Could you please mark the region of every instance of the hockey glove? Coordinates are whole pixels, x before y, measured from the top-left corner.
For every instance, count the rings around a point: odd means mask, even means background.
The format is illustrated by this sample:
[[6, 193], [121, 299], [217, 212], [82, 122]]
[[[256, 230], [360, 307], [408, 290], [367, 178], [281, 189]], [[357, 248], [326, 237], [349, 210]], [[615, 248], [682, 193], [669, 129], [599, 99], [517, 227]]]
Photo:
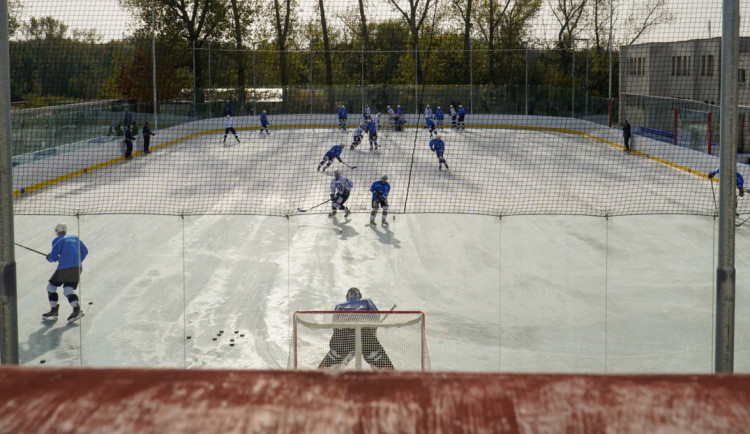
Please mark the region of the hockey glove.
[[713, 172], [712, 174], [711, 172], [708, 176], [708, 179], [712, 179], [714, 176]]
[[739, 192], [739, 196], [742, 197], [743, 197], [745, 193], [744, 194], [744, 189], [740, 189]]
[[335, 194], [331, 193], [333, 194], [330, 194], [330, 200], [333, 201], [335, 197]]

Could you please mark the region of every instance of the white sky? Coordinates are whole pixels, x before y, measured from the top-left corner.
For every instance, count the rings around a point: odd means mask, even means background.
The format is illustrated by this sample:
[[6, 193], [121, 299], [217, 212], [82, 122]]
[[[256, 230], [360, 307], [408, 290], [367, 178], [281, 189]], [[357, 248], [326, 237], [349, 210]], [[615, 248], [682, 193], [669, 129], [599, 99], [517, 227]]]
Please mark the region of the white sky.
[[[287, 366], [291, 314], [298, 310], [328, 310], [343, 300], [346, 289], [356, 285], [382, 309], [419, 310], [426, 312], [428, 350], [433, 370], [492, 372], [564, 372], [613, 373], [635, 372], [712, 373], [715, 252], [717, 224], [711, 217], [657, 215], [632, 217], [535, 216], [497, 217], [462, 215], [396, 215], [389, 229], [367, 227], [367, 185], [373, 176], [367, 167], [387, 163], [368, 151], [348, 151], [347, 160], [362, 165], [355, 171], [344, 169], [356, 180], [352, 203], [355, 213], [348, 219], [311, 213], [291, 217], [225, 216], [86, 215], [81, 218], [25, 215], [15, 217], [15, 242], [46, 251], [56, 223], [63, 222], [89, 246], [80, 293], [86, 317], [74, 325], [41, 323], [41, 314], [48, 310], [45, 285], [54, 268], [36, 253], [16, 248], [21, 363], [32, 366], [95, 366], [281, 369]], [[137, 186], [158, 185], [184, 171], [184, 154], [202, 148], [201, 158], [210, 163], [227, 158], [218, 133], [214, 142], [201, 136], [109, 168], [109, 182], [83, 184], [71, 191], [72, 181], [60, 183], [22, 200], [30, 208], [57, 198], [110, 198], [138, 203], [143, 199]], [[750, 372], [750, 232], [745, 225], [737, 232], [736, 372]], [[638, 178], [645, 191], [657, 191], [661, 185], [684, 182], [685, 174], [657, 162], [622, 154], [618, 149], [586, 143], [581, 148], [592, 161], [618, 155], [630, 164], [608, 166], [614, 179], [631, 179], [633, 163], [651, 167], [651, 175]], [[446, 131], [447, 158], [454, 172], [434, 178], [436, 183], [470, 182], [478, 164], [451, 154], [450, 143], [459, 138]], [[274, 135], [295, 133], [276, 131], [263, 140], [253, 131], [240, 131], [242, 144], [231, 150], [261, 156], [278, 145]], [[310, 163], [313, 190], [303, 208], [325, 201], [330, 175], [313, 172], [317, 159]], [[491, 146], [497, 137], [473, 131], [470, 136], [476, 145]], [[390, 135], [381, 136], [385, 149], [405, 147]], [[284, 160], [247, 159], [247, 164], [285, 164]], [[320, 133], [296, 135], [296, 141], [320, 141]], [[579, 167], [563, 167], [557, 172], [575, 177]], [[395, 180], [391, 198], [396, 202], [403, 187]], [[67, 316], [71, 309], [62, 296], [61, 316]], [[580, 190], [580, 198], [593, 197], [599, 192]], [[553, 164], [572, 164], [575, 159], [559, 158]], [[432, 165], [417, 170], [440, 172]], [[518, 143], [529, 133], [519, 131]], [[622, 188], [621, 195], [638, 194]], [[264, 196], [248, 194], [246, 201]]]
[[[50, 15], [64, 22], [73, 28], [86, 29], [94, 28], [107, 40], [120, 37], [131, 32], [133, 25], [130, 14], [121, 8], [117, 0], [77, 0], [73, 2], [58, 0], [23, 0], [22, 18], [26, 20], [32, 16], [40, 17]], [[642, 38], [639, 42], [646, 42], [662, 40], [677, 40], [708, 37], [708, 23], [711, 22], [711, 36], [721, 36], [722, 1], [718, 0], [701, 1], [697, 0], [670, 0], [669, 6], [676, 19], [673, 23], [656, 28], [646, 37]], [[544, 12], [535, 25], [538, 33], [548, 40], [555, 40], [559, 25], [550, 12], [550, 2], [546, 1], [543, 7]], [[328, 0], [328, 12], [331, 17], [342, 2]], [[391, 14], [390, 7], [384, 2], [378, 2], [380, 9], [377, 14]], [[747, 19], [742, 19], [741, 35], [750, 35]], [[615, 34], [619, 28], [628, 24], [619, 21], [615, 26]], [[638, 6], [628, 3], [622, 11]], [[744, 8], [741, 12], [743, 17], [748, 16]], [[618, 14], [624, 21], [624, 11]]]

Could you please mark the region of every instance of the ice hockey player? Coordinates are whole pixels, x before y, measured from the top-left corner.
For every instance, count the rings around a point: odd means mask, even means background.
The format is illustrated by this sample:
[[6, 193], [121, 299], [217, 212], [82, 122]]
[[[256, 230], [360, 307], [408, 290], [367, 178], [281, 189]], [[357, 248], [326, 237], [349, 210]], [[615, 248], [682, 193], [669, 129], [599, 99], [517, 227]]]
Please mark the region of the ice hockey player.
[[465, 121], [466, 111], [461, 104], [460, 106], [459, 104], [458, 113], [457, 111], [458, 119], [458, 126], [457, 124], [458, 129], [462, 131], [465, 130]]
[[332, 217], [336, 214], [337, 210], [344, 210], [344, 216], [348, 217], [350, 213], [349, 208], [345, 207], [344, 204], [348, 199], [353, 186], [353, 182], [341, 174], [341, 170], [337, 169], [334, 172], [334, 177], [331, 181], [330, 186], [330, 195], [332, 207], [329, 217]]
[[264, 130], [269, 136], [270, 134], [268, 127], [270, 125], [268, 121], [268, 118], [266, 110], [263, 110], [261, 115], [260, 116], [259, 120], [261, 125], [259, 132], [261, 135]]
[[377, 128], [372, 120], [370, 120], [366, 127], [369, 137], [370, 150], [378, 150], [377, 135]]
[[372, 116], [372, 123], [375, 125], [376, 129], [376, 130], [380, 130], [380, 113], [378, 112]]
[[631, 125], [627, 119], [625, 119], [624, 124], [622, 130], [623, 130], [624, 146], [625, 147], [624, 151], [626, 152], [630, 152], [630, 142], [629, 144], [632, 134], [632, 129]]
[[371, 110], [369, 106], [367, 105], [365, 105], [363, 111], [363, 113], [364, 121], [367, 122], [371, 119]]
[[347, 120], [348, 116], [346, 108], [343, 104], [339, 108], [337, 113], [339, 122], [339, 131], [346, 131]]
[[350, 149], [353, 150], [361, 143], [362, 138], [365, 131], [365, 126], [361, 124], [354, 130], [353, 135], [353, 140]]
[[389, 207], [387, 199], [391, 188], [390, 184], [388, 182], [388, 175], [383, 174], [380, 179], [374, 182], [370, 188], [372, 195], [372, 210], [370, 216], [370, 225], [375, 226], [375, 218], [379, 207], [382, 207], [382, 219], [381, 221], [383, 226], [388, 226], [387, 217]]
[[389, 125], [395, 128], [395, 112], [392, 107], [388, 104], [387, 109], [386, 108]]
[[443, 157], [443, 152], [445, 152], [445, 143], [441, 137], [440, 139], [440, 134], [437, 134], [434, 139], [430, 140], [430, 150], [435, 153], [438, 158], [438, 169], [443, 170], [443, 164], [445, 164], [445, 169], [449, 171], [448, 164]]
[[62, 286], [64, 293], [74, 311], [67, 318], [68, 323], [78, 320], [84, 315], [80, 308], [79, 299], [75, 292], [79, 283], [82, 263], [88, 254], [88, 249], [78, 236], [66, 234], [67, 226], [61, 223], [56, 225], [55, 229], [56, 235], [51, 244], [51, 251], [45, 258], [50, 262], [58, 262], [57, 269], [48, 281], [47, 289], [49, 303], [51, 307], [50, 311], [42, 315], [43, 321], [57, 321], [59, 308], [57, 288]]
[[233, 118], [228, 113], [225, 118], [225, 132], [223, 140], [226, 145], [226, 139], [229, 133], [233, 134], [238, 143], [240, 142], [234, 127], [234, 123]]
[[[335, 328], [329, 343], [329, 351], [318, 367], [327, 368], [339, 366], [351, 360], [356, 350], [356, 337], [354, 328]], [[361, 334], [362, 356], [369, 365], [376, 369], [393, 370], [394, 366], [377, 338], [375, 327], [361, 327]], [[335, 311], [345, 311], [378, 312], [377, 307], [371, 299], [363, 299], [360, 290], [353, 286], [347, 291], [346, 302], [335, 306]], [[363, 316], [362, 321], [369, 321], [376, 323], [380, 321], [380, 314], [361, 314], [357, 316]], [[345, 323], [352, 315], [334, 314], [333, 323]]]
[[444, 113], [440, 106], [437, 106], [435, 113], [436, 125], [436, 127], [440, 129], [442, 131], [443, 129]]
[[340, 162], [342, 162], [340, 156], [342, 152], [342, 146], [337, 144], [330, 148], [324, 156], [319, 165], [316, 171], [321, 171], [321, 167], [325, 164], [327, 165], [322, 169], [323, 173], [332, 163], [335, 158]]
[[429, 133], [431, 138], [435, 133], [436, 135], [436, 126], [434, 121], [430, 118], [426, 118], [425, 121], [425, 125], [424, 129], [428, 130]]
[[457, 125], [457, 113], [453, 105], [450, 105], [449, 110], [449, 111], [451, 118], [451, 129], [455, 129]]
[[[739, 191], [738, 196], [743, 197], [745, 193], [744, 188], [744, 179], [740, 172], [736, 172], [736, 187]], [[707, 179], [712, 180], [715, 176], [719, 174], [720, 170], [721, 169], [716, 169], [716, 170], [710, 173], [709, 174]]]
[[424, 115], [425, 119], [432, 119], [433, 117], [432, 109], [431, 109], [430, 105], [426, 105], [424, 112]]

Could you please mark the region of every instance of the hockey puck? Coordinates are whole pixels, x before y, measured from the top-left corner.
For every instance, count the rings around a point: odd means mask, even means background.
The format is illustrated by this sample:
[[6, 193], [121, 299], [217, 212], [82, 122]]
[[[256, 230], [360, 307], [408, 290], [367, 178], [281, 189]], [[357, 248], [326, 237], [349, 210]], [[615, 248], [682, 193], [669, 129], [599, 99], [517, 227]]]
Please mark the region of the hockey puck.
[[43, 364], [47, 361], [43, 359], [41, 361], [40, 359], [40, 364]]
[[218, 339], [215, 337], [211, 339], [214, 341], [215, 341]]
[[217, 337], [221, 337], [223, 335], [221, 333], [217, 333]]
[[232, 348], [235, 344], [234, 343], [230, 343], [230, 345]]
[[244, 334], [240, 334], [240, 337], [244, 337], [245, 335]]
[[186, 339], [189, 339], [187, 340], [191, 339], [191, 336], [187, 336]]
[[235, 330], [234, 333], [237, 334], [240, 332], [237, 330]]
[[92, 305], [93, 305], [93, 302], [90, 302], [87, 304]]

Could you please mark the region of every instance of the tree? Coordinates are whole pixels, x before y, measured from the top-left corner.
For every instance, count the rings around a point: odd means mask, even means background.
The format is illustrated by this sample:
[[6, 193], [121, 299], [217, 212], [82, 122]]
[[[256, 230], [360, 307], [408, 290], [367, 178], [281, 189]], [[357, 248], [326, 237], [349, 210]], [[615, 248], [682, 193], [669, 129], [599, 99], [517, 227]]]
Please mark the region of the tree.
[[328, 105], [327, 110], [333, 109], [334, 104], [334, 95], [332, 91], [333, 83], [333, 77], [331, 57], [329, 37], [325, 11], [324, 0], [318, 0], [318, 4], [324, 49], [325, 81], [328, 91]]
[[[209, 38], [220, 38], [224, 29], [231, 28], [227, 23], [227, 8], [224, 0], [120, 0], [121, 4], [141, 17], [143, 23], [151, 24], [152, 1], [157, 18], [156, 22], [157, 30], [169, 36], [177, 36], [187, 42], [187, 48], [192, 51], [202, 48]], [[195, 66], [193, 71], [195, 84], [194, 89], [196, 102], [203, 103], [205, 99], [203, 92], [203, 63], [201, 57], [194, 53], [194, 62]]]
[[18, 20], [18, 16], [20, 15], [22, 7], [20, 0], [8, 0], [8, 20], [9, 34], [11, 38], [20, 27], [20, 23]]
[[473, 16], [473, 12], [472, 8], [473, 4], [473, 0], [453, 0], [452, 4], [454, 8], [459, 14], [464, 27], [463, 32], [463, 62], [466, 75], [468, 69], [472, 67], [470, 59], [471, 43], [471, 32]]
[[282, 111], [286, 111], [286, 107], [288, 96], [288, 92], [289, 78], [287, 66], [288, 56], [287, 48], [290, 41], [291, 32], [295, 23], [295, 14], [293, 11], [293, 0], [273, 0], [273, 25], [275, 32], [276, 39], [275, 41], [279, 57], [279, 61], [280, 77], [282, 89]]
[[[405, 0], [407, 5], [402, 7], [400, 4], [403, 0], [388, 0], [394, 9], [400, 13], [403, 19], [409, 28], [410, 32], [410, 44], [413, 51], [419, 60], [419, 49], [420, 45], [419, 41], [420, 33], [430, 10], [436, 3], [436, 1], [431, 0]], [[416, 79], [418, 83], [422, 83], [422, 69], [420, 65], [420, 61], [417, 61], [416, 68]]]

